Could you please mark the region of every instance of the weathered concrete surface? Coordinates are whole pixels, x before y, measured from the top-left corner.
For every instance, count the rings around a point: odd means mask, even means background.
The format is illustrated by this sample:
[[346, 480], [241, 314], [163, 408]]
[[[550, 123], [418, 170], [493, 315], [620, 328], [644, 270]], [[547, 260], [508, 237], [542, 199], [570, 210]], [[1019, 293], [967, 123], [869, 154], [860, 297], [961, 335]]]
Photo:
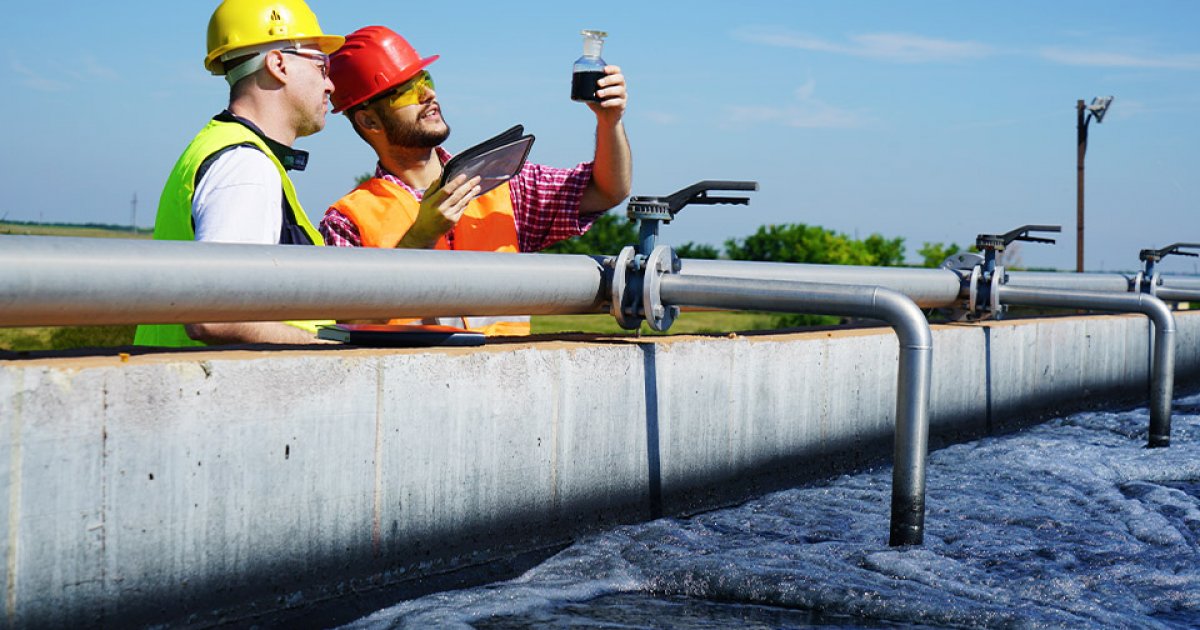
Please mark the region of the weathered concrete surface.
[[[440, 572], [566, 541], [581, 532], [620, 522], [719, 506], [771, 487], [885, 457], [890, 451], [896, 381], [897, 340], [887, 328], [787, 335], [497, 344], [478, 350], [367, 350], [332, 348], [265, 352], [231, 351], [0, 361], [0, 551], [5, 620], [15, 626], [120, 626], [158, 622], [209, 623], [251, 616], [357, 590]], [[933, 444], [980, 435], [1024, 419], [1116, 400], [1146, 400], [1149, 326], [1144, 316], [1062, 318], [934, 328]], [[1188, 386], [1200, 377], [1200, 314], [1179, 313], [1177, 385]]]

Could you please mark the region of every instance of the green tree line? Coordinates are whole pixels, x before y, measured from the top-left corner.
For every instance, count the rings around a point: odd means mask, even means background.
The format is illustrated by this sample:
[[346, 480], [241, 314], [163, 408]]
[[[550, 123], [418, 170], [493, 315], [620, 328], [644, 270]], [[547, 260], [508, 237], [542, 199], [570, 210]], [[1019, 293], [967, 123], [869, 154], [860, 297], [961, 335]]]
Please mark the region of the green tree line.
[[[889, 238], [876, 232], [861, 240], [823, 227], [798, 223], [760, 226], [756, 232], [744, 238], [728, 238], [721, 249], [711, 245], [688, 242], [674, 248], [681, 258], [711, 259], [724, 258], [735, 260], [876, 266], [901, 266], [905, 264], [906, 249], [903, 237]], [[636, 223], [616, 213], [606, 213], [600, 217], [589, 231], [580, 237], [561, 242], [544, 251], [550, 253], [612, 255], [637, 242], [638, 229]], [[959, 245], [925, 242], [917, 251], [923, 267], [937, 267], [948, 257], [963, 250]]]

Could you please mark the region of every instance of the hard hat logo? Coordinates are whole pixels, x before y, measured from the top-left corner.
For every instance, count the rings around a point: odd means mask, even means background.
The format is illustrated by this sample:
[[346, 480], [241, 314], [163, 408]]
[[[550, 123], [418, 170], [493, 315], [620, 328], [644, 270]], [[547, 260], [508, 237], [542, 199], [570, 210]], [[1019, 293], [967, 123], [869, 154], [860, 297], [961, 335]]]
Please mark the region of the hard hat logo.
[[303, 0], [224, 0], [213, 13], [208, 26], [205, 66], [212, 74], [226, 75], [225, 60], [237, 57], [239, 53], [252, 54], [277, 43], [282, 47], [301, 40], [310, 42], [326, 54], [334, 52], [344, 41], [344, 37], [325, 34], [321, 29], [316, 17]]
[[287, 33], [287, 25], [283, 23], [283, 19], [277, 11], [273, 10], [270, 16], [271, 26], [268, 33], [272, 36], [286, 37]]

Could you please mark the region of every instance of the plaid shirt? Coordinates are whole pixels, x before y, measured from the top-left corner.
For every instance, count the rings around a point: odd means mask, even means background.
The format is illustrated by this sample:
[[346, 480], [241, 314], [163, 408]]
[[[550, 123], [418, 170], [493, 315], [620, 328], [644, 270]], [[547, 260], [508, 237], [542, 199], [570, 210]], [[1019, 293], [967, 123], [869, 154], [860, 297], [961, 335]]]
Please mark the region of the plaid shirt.
[[[511, 198], [518, 237], [518, 249], [522, 252], [536, 252], [565, 239], [581, 235], [586, 232], [600, 215], [580, 216], [579, 209], [583, 192], [591, 178], [593, 163], [582, 163], [571, 169], [554, 168], [527, 162], [516, 176], [509, 181]], [[327, 246], [361, 246], [361, 237], [357, 226], [346, 216], [333, 208], [329, 208], [319, 226]], [[417, 191], [378, 165], [374, 176], [401, 186], [420, 201], [425, 191]], [[439, 147], [437, 151], [440, 160], [444, 163], [452, 156]], [[453, 231], [446, 234], [453, 250]]]

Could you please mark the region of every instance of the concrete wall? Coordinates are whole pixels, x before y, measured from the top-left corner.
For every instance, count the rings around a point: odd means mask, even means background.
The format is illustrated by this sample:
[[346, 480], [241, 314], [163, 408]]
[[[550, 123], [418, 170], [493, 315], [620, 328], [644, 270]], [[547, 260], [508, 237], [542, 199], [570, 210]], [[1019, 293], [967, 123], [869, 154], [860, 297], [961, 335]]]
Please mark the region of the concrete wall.
[[[896, 339], [887, 328], [785, 335], [495, 344], [477, 350], [318, 350], [192, 352], [0, 361], [0, 551], [5, 620], [15, 626], [110, 626], [164, 622], [205, 624], [240, 619], [559, 544], [595, 527], [722, 505], [797, 480], [876, 460], [890, 452], [896, 381]], [[988, 433], [1040, 415], [1118, 400], [1146, 401], [1148, 326], [1145, 317], [1062, 318], [935, 328], [931, 445]], [[1200, 314], [1179, 313], [1177, 385], [1194, 384], [1200, 372]]]

